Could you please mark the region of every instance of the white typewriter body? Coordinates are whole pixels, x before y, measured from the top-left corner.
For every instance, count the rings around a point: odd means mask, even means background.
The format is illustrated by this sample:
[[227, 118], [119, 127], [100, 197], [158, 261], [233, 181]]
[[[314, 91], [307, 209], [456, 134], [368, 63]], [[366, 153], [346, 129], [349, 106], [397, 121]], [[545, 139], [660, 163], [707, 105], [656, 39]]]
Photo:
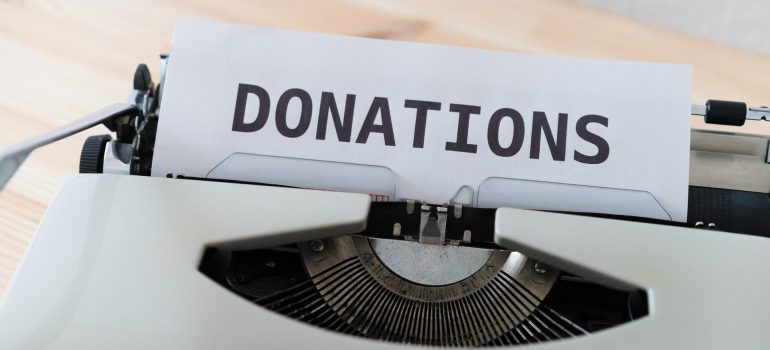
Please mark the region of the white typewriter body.
[[[690, 205], [687, 223], [506, 208], [487, 209], [405, 202], [379, 203], [368, 195], [199, 179], [147, 177], [152, 148], [152, 127], [162, 90], [154, 88], [145, 69], [138, 69], [129, 103], [115, 105], [0, 154], [0, 185], [5, 183], [32, 150], [102, 122], [117, 134], [116, 140], [98, 139], [81, 155], [81, 172], [94, 172], [66, 178], [46, 214], [0, 304], [0, 349], [111, 349], [312, 348], [324, 349], [399, 348], [430, 345], [444, 347], [512, 346], [524, 349], [766, 349], [770, 343], [770, 302], [770, 280], [763, 277], [770, 262], [770, 163], [768, 137], [692, 130], [690, 158]], [[482, 255], [482, 265], [465, 274], [455, 271]], [[768, 119], [766, 109], [749, 109], [744, 119]], [[436, 284], [421, 278], [433, 272], [447, 276]], [[703, 109], [693, 108], [693, 114], [708, 114]]]
[[[357, 232], [364, 228], [370, 203], [368, 196], [320, 191], [115, 175], [79, 175], [66, 180], [48, 212], [0, 306], [0, 345], [5, 349], [138, 349], [283, 348], [312, 347], [333, 349], [397, 348], [401, 345], [355, 338], [316, 328], [257, 307], [215, 284], [197, 270], [202, 248], [213, 243], [245, 249]], [[543, 349], [717, 349], [730, 348], [760, 349], [770, 342], [770, 335], [764, 329], [769, 320], [770, 305], [763, 301], [770, 290], [770, 282], [762, 276], [763, 267], [770, 263], [769, 239], [721, 232], [501, 208], [496, 212], [495, 237], [501, 246], [514, 248], [582, 274], [620, 286], [645, 286], [650, 296], [650, 314], [642, 319], [604, 331], [568, 340], [537, 345]]]

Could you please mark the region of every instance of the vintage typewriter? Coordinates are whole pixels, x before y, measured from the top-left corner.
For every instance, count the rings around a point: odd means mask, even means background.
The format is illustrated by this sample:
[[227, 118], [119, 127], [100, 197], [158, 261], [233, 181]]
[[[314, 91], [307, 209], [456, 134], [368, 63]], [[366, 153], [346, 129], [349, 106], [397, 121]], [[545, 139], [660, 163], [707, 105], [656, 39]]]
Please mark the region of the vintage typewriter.
[[[5, 184], [33, 149], [103, 123], [113, 134], [88, 137], [82, 149], [79, 175], [66, 180], [48, 210], [0, 306], [0, 348], [235, 348], [393, 348], [406, 345], [466, 347], [546, 345], [542, 349], [647, 349], [768, 348], [770, 335], [765, 329], [770, 322], [770, 285], [763, 269], [770, 264], [770, 159], [767, 136], [692, 130], [688, 221], [683, 223], [626, 216], [471, 207], [453, 203], [426, 203], [415, 200], [385, 202], [367, 195], [299, 189], [285, 186], [172, 175], [167, 178], [149, 177], [167, 58], [161, 55], [161, 83], [155, 86], [145, 65], [137, 67], [129, 102], [112, 105], [87, 117], [0, 154], [0, 184]], [[693, 115], [703, 115], [707, 123], [741, 125], [747, 120], [768, 120], [770, 109], [748, 107], [743, 103], [711, 100], [702, 106], [693, 106]]]

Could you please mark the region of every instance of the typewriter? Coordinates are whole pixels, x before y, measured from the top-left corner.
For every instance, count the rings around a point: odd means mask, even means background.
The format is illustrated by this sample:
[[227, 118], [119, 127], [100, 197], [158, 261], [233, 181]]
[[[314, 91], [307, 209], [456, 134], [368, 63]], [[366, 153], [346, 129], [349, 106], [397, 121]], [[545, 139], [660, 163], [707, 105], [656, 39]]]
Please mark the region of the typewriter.
[[[144, 348], [199, 349], [213, 348], [395, 348], [415, 345], [442, 347], [535, 346], [539, 349], [757, 349], [769, 347], [770, 283], [763, 270], [770, 265], [770, 160], [768, 136], [698, 130], [691, 130], [689, 206], [687, 222], [682, 223], [630, 216], [475, 207], [452, 203], [427, 203], [415, 200], [389, 201], [365, 195], [169, 174], [169, 178], [149, 177], [168, 55], [161, 55], [161, 82], [155, 86], [145, 65], [139, 65], [133, 79], [133, 89], [126, 103], [115, 104], [50, 133], [0, 153], [0, 184], [5, 184], [33, 149], [99, 124], [105, 125], [112, 134], [87, 138], [80, 157], [80, 175], [67, 179], [48, 209], [38, 231], [0, 305], [0, 349]], [[707, 123], [741, 125], [747, 120], [768, 120], [770, 109], [749, 107], [738, 102], [712, 100], [692, 108], [693, 115], [703, 115]]]

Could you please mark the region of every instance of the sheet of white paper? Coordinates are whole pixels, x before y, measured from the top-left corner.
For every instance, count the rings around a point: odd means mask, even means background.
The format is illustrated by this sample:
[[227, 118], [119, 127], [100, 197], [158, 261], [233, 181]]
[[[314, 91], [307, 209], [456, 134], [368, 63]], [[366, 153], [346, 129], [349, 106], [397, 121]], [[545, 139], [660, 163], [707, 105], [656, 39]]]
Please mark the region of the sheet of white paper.
[[[464, 187], [472, 190], [471, 202], [477, 205], [511, 205], [526, 207], [530, 197], [534, 208], [553, 207], [560, 210], [593, 211], [686, 221], [688, 185], [691, 70], [690, 66], [553, 57], [269, 29], [238, 25], [183, 20], [177, 23], [164, 89], [152, 171], [152, 176], [181, 175], [274, 183], [301, 187], [374, 193], [393, 199], [409, 198], [438, 203], [448, 202]], [[529, 190], [525, 196], [507, 201], [506, 182], [524, 189], [532, 182], [544, 198]], [[417, 105], [430, 106], [422, 120]], [[467, 139], [457, 133], [466, 121]]]

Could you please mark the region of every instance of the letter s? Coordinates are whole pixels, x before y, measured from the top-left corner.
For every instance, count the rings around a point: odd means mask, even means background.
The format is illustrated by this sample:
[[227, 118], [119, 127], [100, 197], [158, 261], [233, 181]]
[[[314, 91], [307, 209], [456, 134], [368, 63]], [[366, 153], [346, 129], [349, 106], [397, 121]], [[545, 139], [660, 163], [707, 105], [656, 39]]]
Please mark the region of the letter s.
[[602, 163], [608, 159], [610, 148], [608, 142], [600, 136], [591, 132], [587, 128], [588, 124], [593, 123], [598, 123], [608, 128], [608, 118], [598, 115], [585, 115], [578, 120], [576, 126], [577, 135], [584, 140], [596, 146], [597, 148], [597, 153], [591, 157], [574, 150], [574, 159], [579, 162], [587, 164], [598, 164]]

